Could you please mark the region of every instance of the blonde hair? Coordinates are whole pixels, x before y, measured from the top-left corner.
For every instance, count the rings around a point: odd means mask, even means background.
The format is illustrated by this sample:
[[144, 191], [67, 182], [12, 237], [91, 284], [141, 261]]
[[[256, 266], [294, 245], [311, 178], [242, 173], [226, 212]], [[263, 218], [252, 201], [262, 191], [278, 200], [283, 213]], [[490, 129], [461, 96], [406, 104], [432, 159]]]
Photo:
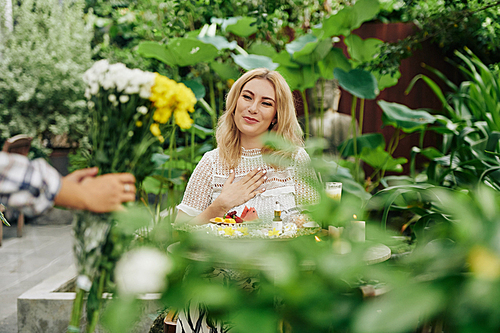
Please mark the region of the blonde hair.
[[[235, 168], [238, 164], [241, 156], [240, 133], [234, 121], [234, 113], [237, 105], [237, 101], [245, 84], [255, 78], [268, 80], [274, 86], [276, 99], [276, 123], [271, 129], [279, 136], [299, 147], [303, 146], [303, 142], [302, 137], [303, 133], [296, 116], [295, 108], [292, 93], [286, 81], [278, 71], [271, 71], [265, 68], [257, 68], [244, 74], [234, 83], [229, 92], [226, 99], [226, 110], [219, 119], [216, 131], [216, 138], [219, 149], [221, 160], [228, 164], [229, 168]], [[290, 152], [280, 151], [273, 151], [271, 155], [288, 156]]]

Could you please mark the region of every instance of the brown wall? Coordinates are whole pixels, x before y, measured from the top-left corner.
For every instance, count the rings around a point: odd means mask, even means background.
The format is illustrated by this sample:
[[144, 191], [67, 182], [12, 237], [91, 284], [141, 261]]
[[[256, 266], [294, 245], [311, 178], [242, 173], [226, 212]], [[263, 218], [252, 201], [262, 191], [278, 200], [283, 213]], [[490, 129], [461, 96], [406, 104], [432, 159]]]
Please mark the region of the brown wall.
[[[459, 73], [454, 67], [445, 61], [445, 57], [438, 47], [429, 43], [423, 43], [422, 48], [414, 52], [412, 56], [402, 61], [400, 69], [401, 75], [397, 85], [384, 89], [376, 99], [403, 104], [412, 109], [426, 108], [435, 109], [441, 109], [441, 103], [428, 86], [422, 80], [418, 81], [407, 96], [404, 92], [412, 79], [419, 74], [427, 75], [436, 81], [443, 90], [447, 88], [429, 71], [420, 65], [424, 63], [443, 72], [450, 80], [459, 82]], [[387, 42], [395, 42], [412, 34], [415, 28], [412, 24], [396, 23], [387, 24], [379, 23], [368, 23], [353, 32], [363, 38], [377, 38]], [[393, 127], [383, 127], [382, 118], [382, 111], [374, 101], [366, 101], [363, 128], [363, 133], [369, 133], [378, 132], [383, 134], [387, 144], [395, 131]], [[395, 152], [393, 157], [405, 157], [409, 160], [412, 146], [419, 146], [419, 133], [414, 133], [401, 140]], [[339, 107], [340, 112], [350, 114], [352, 96], [344, 90]], [[429, 131], [424, 139], [424, 146], [436, 145], [439, 138]], [[409, 162], [404, 167], [404, 173], [409, 174]], [[418, 165], [426, 161], [422, 159], [418, 159]]]

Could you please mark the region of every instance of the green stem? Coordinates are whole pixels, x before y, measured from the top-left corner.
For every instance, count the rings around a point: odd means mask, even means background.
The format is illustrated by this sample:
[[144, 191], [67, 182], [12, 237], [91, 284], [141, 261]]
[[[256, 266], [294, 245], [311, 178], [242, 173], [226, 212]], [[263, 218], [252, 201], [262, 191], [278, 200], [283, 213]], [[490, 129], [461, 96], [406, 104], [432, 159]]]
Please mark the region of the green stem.
[[176, 127], [172, 120], [172, 130], [170, 138], [169, 147], [169, 170], [168, 177], [170, 180], [172, 176], [172, 172], [173, 164], [172, 166], [174, 155], [173, 157], [174, 151], [175, 137], [175, 133]]
[[215, 124], [214, 120], [216, 107], [215, 95], [214, 84], [212, 75], [209, 75], [209, 85], [210, 103], [211, 109], [214, 110], [214, 113], [212, 121], [214, 125]]
[[354, 178], [356, 182], [359, 182], [359, 158], [357, 148], [357, 139], [356, 118], [356, 113], [357, 97], [353, 95], [352, 97], [351, 110], [351, 128], [353, 136], [353, 149], [355, 160], [355, 173]]
[[365, 99], [360, 99], [360, 112], [359, 121], [358, 134], [361, 136], [363, 130], [363, 126], [364, 112]]
[[319, 136], [321, 139], [324, 135], [324, 102], [325, 84], [325, 80], [322, 78], [320, 82], [321, 82], [321, 87], [320, 112], [320, 127]]
[[87, 333], [94, 333], [98, 322], [101, 307], [102, 303], [102, 295], [104, 290], [104, 286], [106, 279], [106, 270], [102, 268], [99, 280], [99, 284], [97, 292], [97, 299], [99, 303], [98, 309], [94, 310], [92, 314], [91, 322], [87, 325]]
[[305, 138], [308, 139], [309, 137], [310, 130], [309, 123], [309, 113], [307, 100], [306, 95], [306, 93], [304, 89], [302, 92], [301, 90], [301, 94], [303, 101], [304, 110], [305, 124]]
[[193, 114], [193, 124], [191, 128], [191, 138], [190, 143], [191, 147], [191, 163], [194, 164], [195, 162], [195, 126], [194, 128], [195, 120], [195, 114]]
[[70, 322], [68, 328], [68, 333], [73, 333], [80, 332], [80, 321], [82, 312], [84, 295], [85, 295], [85, 291], [81, 289], [77, 288], [76, 292], [76, 296], [74, 301], [73, 304], [72, 312]]

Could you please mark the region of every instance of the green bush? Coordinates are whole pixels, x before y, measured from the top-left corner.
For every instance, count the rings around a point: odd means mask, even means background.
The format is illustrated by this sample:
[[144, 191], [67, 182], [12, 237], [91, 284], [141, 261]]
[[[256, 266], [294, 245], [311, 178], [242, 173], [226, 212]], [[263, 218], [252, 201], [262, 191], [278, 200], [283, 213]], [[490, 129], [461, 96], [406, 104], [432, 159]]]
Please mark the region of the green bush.
[[14, 29], [12, 33], [7, 31], [1, 39], [0, 50], [0, 138], [4, 139], [19, 133], [29, 134], [39, 139], [34, 141], [34, 145], [39, 145], [42, 139], [50, 139], [54, 136], [67, 133], [69, 141], [78, 142], [84, 135], [86, 124], [86, 105], [83, 99], [84, 85], [81, 77], [91, 63], [90, 41], [93, 35], [92, 29], [86, 26], [83, 19], [83, 1], [25, 0], [14, 6]]

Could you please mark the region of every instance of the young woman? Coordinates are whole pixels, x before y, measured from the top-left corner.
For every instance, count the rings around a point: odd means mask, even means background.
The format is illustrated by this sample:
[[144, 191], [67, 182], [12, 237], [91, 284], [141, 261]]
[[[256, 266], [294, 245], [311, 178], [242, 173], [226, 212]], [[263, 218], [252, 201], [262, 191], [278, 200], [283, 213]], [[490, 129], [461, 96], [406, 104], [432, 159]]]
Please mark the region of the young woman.
[[[220, 117], [216, 132], [217, 148], [205, 154], [192, 174], [180, 205], [177, 220], [193, 219], [198, 223], [207, 223], [210, 218], [221, 217], [229, 211], [235, 210], [239, 216], [246, 205], [255, 208], [259, 217], [264, 221], [272, 219], [276, 202], [280, 203], [285, 216], [287, 212], [298, 212], [300, 205], [316, 202], [318, 198], [317, 194], [306, 179], [315, 177], [314, 172], [308, 167], [309, 157], [303, 148], [302, 131], [296, 117], [292, 93], [284, 78], [277, 72], [262, 68], [249, 71], [241, 76], [233, 85], [227, 97], [225, 113]], [[272, 150], [264, 146], [262, 136], [271, 130], [295, 146], [293, 151]], [[265, 155], [280, 158], [288, 158], [291, 162], [286, 166], [278, 167], [265, 162]]]

